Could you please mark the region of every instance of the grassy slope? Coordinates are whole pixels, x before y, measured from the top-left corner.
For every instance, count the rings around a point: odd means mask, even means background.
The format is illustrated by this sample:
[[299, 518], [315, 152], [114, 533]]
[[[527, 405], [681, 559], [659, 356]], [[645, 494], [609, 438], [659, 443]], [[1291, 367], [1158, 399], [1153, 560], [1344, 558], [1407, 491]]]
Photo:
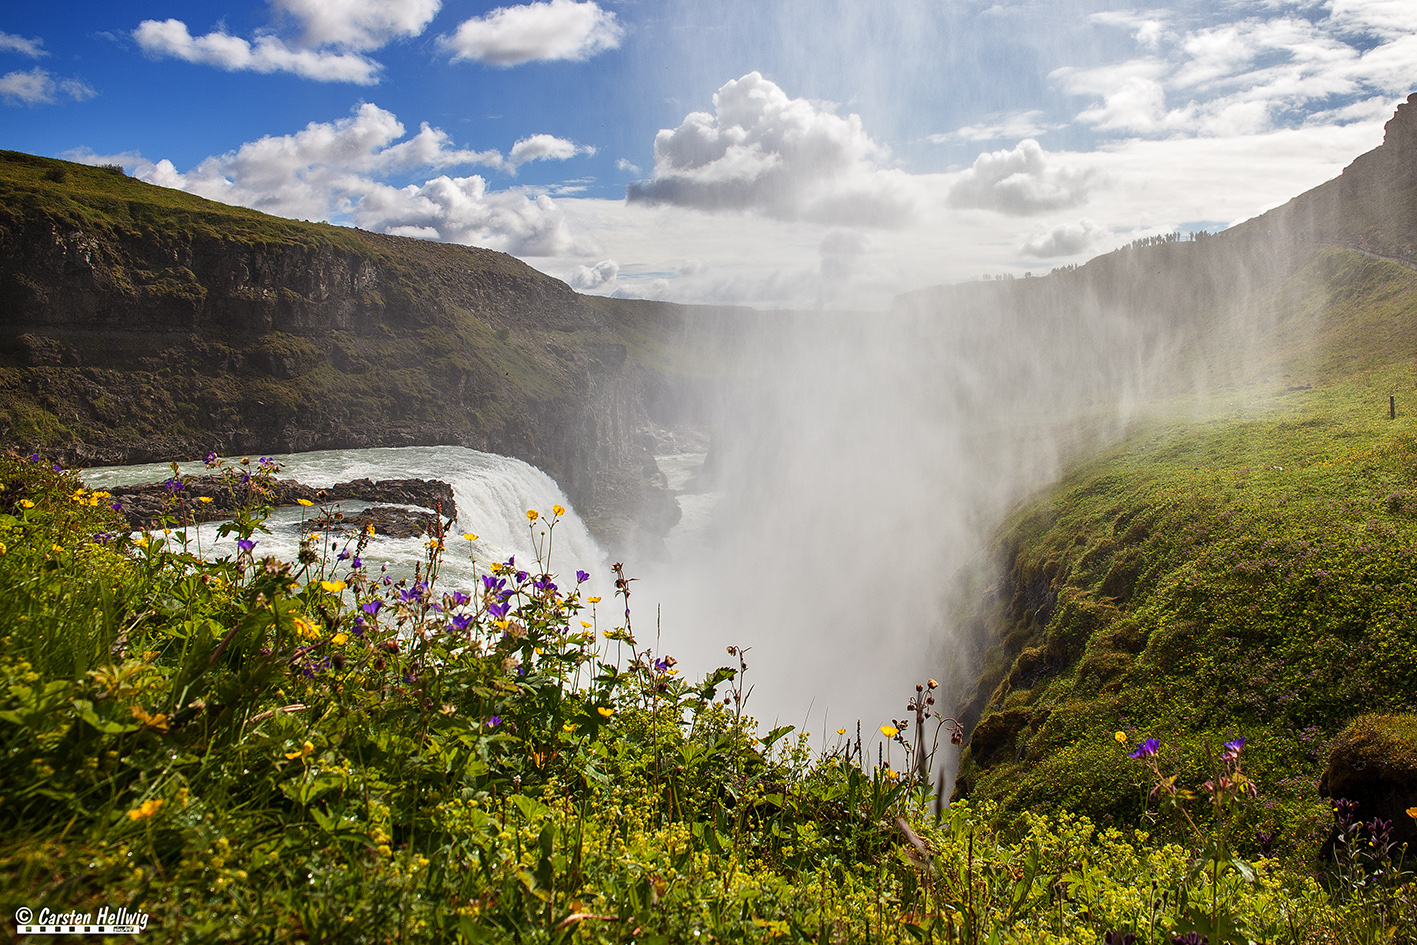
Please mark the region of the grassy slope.
[[[1361, 712], [1417, 710], [1417, 654], [1409, 611], [1417, 592], [1417, 491], [1417, 377], [1410, 361], [1417, 352], [1417, 273], [1335, 249], [1321, 253], [1262, 301], [1284, 314], [1261, 375], [1312, 378], [1313, 388], [1253, 387], [1233, 391], [1237, 407], [1207, 420], [1151, 418], [1111, 451], [1078, 467], [1053, 490], [1017, 512], [1001, 531], [1013, 572], [1014, 600], [997, 601], [1005, 642], [992, 653], [980, 687], [989, 704], [961, 767], [962, 789], [1015, 809], [1069, 808], [1113, 822], [1131, 822], [1143, 806], [1137, 770], [1111, 738], [1123, 730], [1130, 745], [1151, 734], [1172, 746], [1198, 782], [1204, 743], [1243, 734], [1252, 739], [1251, 763], [1269, 799], [1262, 821], [1294, 847], [1312, 850], [1329, 819], [1315, 791], [1332, 737]], [[1400, 417], [1387, 419], [1389, 393], [1397, 396]]]

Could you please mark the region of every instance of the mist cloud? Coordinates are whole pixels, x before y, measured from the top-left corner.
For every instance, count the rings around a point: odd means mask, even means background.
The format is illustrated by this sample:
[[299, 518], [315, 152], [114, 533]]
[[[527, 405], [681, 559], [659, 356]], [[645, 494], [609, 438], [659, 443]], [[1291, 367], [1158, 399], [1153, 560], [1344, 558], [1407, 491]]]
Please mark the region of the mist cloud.
[[923, 197], [915, 180], [901, 170], [882, 167], [890, 152], [867, 135], [857, 114], [844, 117], [804, 99], [794, 99], [756, 71], [724, 84], [713, 96], [714, 112], [690, 112], [678, 128], [659, 131], [654, 144], [655, 165], [651, 179], [631, 183], [626, 196], [631, 203], [670, 205], [710, 211], [753, 211], [781, 220], [802, 220], [831, 224], [895, 227], [911, 222]]
[[498, 8], [485, 15], [464, 21], [451, 36], [441, 38], [440, 46], [453, 53], [453, 61], [472, 60], [499, 66], [512, 66], [532, 61], [561, 60], [581, 61], [618, 46], [623, 34], [614, 13], [605, 10], [590, 0], [549, 0], [524, 5]]
[[1077, 255], [1100, 248], [1101, 242], [1112, 232], [1107, 228], [1087, 219], [1083, 219], [1078, 222], [1058, 225], [1043, 233], [1035, 235], [1025, 240], [1020, 247], [1020, 253], [1042, 259]]
[[950, 190], [947, 201], [953, 207], [985, 209], [1018, 216], [1032, 215], [1069, 208], [1084, 203], [1099, 179], [1095, 170], [1058, 167], [1035, 139], [1026, 139], [1011, 150], [1002, 150], [981, 154]]

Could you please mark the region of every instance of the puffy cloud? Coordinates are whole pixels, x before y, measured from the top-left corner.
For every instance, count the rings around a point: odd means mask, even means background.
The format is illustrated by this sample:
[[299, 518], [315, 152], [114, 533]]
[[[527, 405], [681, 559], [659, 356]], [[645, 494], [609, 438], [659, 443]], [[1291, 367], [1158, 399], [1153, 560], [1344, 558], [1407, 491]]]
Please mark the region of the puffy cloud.
[[453, 54], [453, 61], [468, 59], [500, 66], [511, 66], [537, 60], [564, 60], [581, 61], [619, 45], [623, 32], [614, 13], [604, 10], [596, 2], [569, 0], [539, 0], [530, 4], [498, 8], [485, 15], [464, 21], [451, 36], [441, 38], [440, 44]]
[[45, 70], [37, 67], [28, 71], [15, 71], [0, 77], [0, 96], [7, 104], [16, 105], [20, 104], [29, 105], [51, 104], [61, 97], [67, 97], [75, 101], [81, 101], [94, 97], [97, 93], [82, 80], [75, 78], [57, 78]]
[[880, 166], [890, 155], [864, 132], [859, 115], [843, 117], [804, 99], [790, 99], [782, 89], [756, 71], [723, 85], [713, 96], [715, 113], [691, 112], [678, 128], [659, 131], [654, 144], [655, 163], [652, 178], [630, 184], [626, 198], [633, 203], [674, 205], [712, 211], [754, 211], [780, 220], [801, 220], [845, 225], [900, 226], [912, 220], [924, 198], [915, 180], [902, 171]]
[[546, 134], [536, 134], [515, 142], [509, 153], [507, 161], [513, 167], [535, 160], [566, 160], [578, 154], [594, 154], [596, 149], [590, 146], [580, 146], [571, 141]]
[[485, 247], [523, 256], [552, 256], [577, 248], [559, 207], [546, 194], [532, 194], [517, 190], [489, 191], [481, 175], [456, 178], [440, 176], [422, 184], [399, 188], [377, 183], [367, 187], [355, 203], [352, 214], [355, 225], [372, 230]]
[[566, 281], [574, 288], [581, 291], [590, 291], [598, 289], [609, 289], [614, 287], [620, 268], [614, 259], [606, 259], [592, 266], [579, 265], [567, 276]]
[[295, 134], [264, 137], [223, 155], [209, 157], [183, 174], [167, 160], [149, 161], [138, 155], [101, 156], [88, 152], [72, 152], [64, 156], [90, 163], [122, 162], [136, 178], [287, 217], [346, 222], [380, 232], [482, 246], [521, 255], [549, 255], [573, 249], [594, 250], [576, 243], [561, 211], [549, 196], [521, 189], [491, 190], [481, 175], [453, 177], [445, 174], [399, 188], [382, 179], [426, 168], [435, 169], [476, 164], [502, 168], [506, 161], [499, 152], [458, 149], [444, 132], [423, 123], [418, 134], [405, 138], [405, 126], [391, 113], [369, 102], [356, 108], [350, 117], [332, 122], [313, 122]]
[[336, 46], [352, 50], [371, 50], [379, 48], [395, 39], [420, 35], [440, 9], [442, 0], [272, 0], [272, 5], [280, 11], [301, 21], [304, 27], [303, 44], [310, 47]]
[[969, 171], [964, 172], [949, 192], [948, 203], [953, 207], [988, 209], [1011, 215], [1030, 215], [1073, 207], [1085, 202], [1098, 180], [1097, 172], [1089, 168], [1057, 167], [1036, 140], [1026, 139], [1011, 150], [1002, 150], [980, 154]]
[[26, 38], [21, 36], [0, 31], [0, 51], [15, 52], [33, 58], [40, 58], [48, 55], [47, 51], [42, 48], [43, 40], [39, 38]]
[[1049, 258], [1078, 255], [1099, 248], [1112, 231], [1088, 219], [1083, 219], [1075, 223], [1058, 225], [1045, 232], [1026, 239], [1019, 248], [1023, 254], [1038, 258]]
[[636, 165], [624, 158], [619, 158], [616, 163], [617, 169], [632, 174], [637, 175], [641, 173], [641, 169]]
[[272, 35], [260, 35], [254, 43], [219, 30], [193, 38], [184, 22], [174, 19], [162, 21], [145, 20], [133, 32], [133, 37], [145, 53], [156, 58], [173, 57], [192, 63], [211, 65], [229, 71], [253, 71], [261, 73], [287, 72], [319, 81], [342, 82], [368, 85], [377, 84], [381, 64], [356, 53], [294, 48]]

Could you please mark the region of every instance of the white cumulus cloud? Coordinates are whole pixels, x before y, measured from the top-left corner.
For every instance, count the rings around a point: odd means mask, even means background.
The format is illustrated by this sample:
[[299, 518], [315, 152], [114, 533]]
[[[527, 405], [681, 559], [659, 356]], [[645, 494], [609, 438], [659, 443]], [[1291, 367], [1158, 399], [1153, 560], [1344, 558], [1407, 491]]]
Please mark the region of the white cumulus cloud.
[[890, 152], [867, 135], [857, 114], [842, 117], [805, 99], [794, 99], [756, 71], [725, 84], [713, 95], [714, 113], [690, 112], [678, 128], [661, 130], [655, 138], [653, 176], [630, 184], [626, 197], [631, 203], [674, 205], [712, 211], [753, 211], [773, 218], [847, 225], [900, 226], [914, 219], [924, 197], [917, 181], [901, 170], [882, 166]]
[[620, 267], [614, 259], [605, 259], [593, 266], [579, 265], [569, 275], [566, 280], [572, 287], [580, 291], [609, 290], [615, 286]]
[[156, 58], [169, 57], [196, 64], [210, 65], [229, 71], [252, 71], [260, 73], [287, 72], [318, 81], [345, 82], [366, 85], [376, 84], [381, 67], [377, 62], [357, 53], [293, 47], [274, 35], [259, 35], [254, 43], [222, 31], [216, 31], [197, 37], [192, 36], [185, 23], [175, 19], [162, 21], [145, 20], [133, 32], [133, 37], [145, 53]]
[[441, 7], [441, 0], [272, 0], [272, 5], [278, 10], [300, 21], [303, 27], [302, 44], [310, 47], [337, 46], [352, 50], [375, 50], [393, 40], [421, 35]]
[[1011, 150], [1000, 150], [979, 155], [971, 168], [962, 174], [949, 192], [948, 203], [954, 207], [986, 209], [1017, 216], [1031, 215], [1068, 208], [1084, 203], [1098, 181], [1098, 174], [1092, 169], [1057, 166], [1036, 140], [1026, 139]]
[[443, 174], [404, 187], [389, 183], [386, 178], [423, 170], [475, 165], [503, 168], [507, 161], [499, 152], [458, 149], [445, 132], [425, 124], [411, 137], [394, 114], [369, 103], [358, 106], [350, 117], [332, 122], [313, 122], [297, 133], [259, 138], [223, 155], [209, 157], [184, 173], [166, 159], [154, 162], [132, 154], [105, 156], [81, 150], [63, 156], [89, 163], [121, 162], [138, 179], [287, 217], [350, 223], [373, 231], [481, 246], [520, 255], [554, 255], [571, 249], [594, 250], [575, 241], [559, 206], [547, 195], [523, 189], [492, 190], [482, 175], [454, 176]]
[[595, 154], [595, 147], [578, 145], [571, 141], [548, 134], [535, 134], [515, 142], [508, 155], [507, 161], [513, 167], [535, 160], [550, 160], [563, 161], [580, 154]]
[[15, 71], [0, 77], [0, 96], [8, 104], [38, 105], [55, 103], [61, 96], [77, 101], [81, 101], [94, 97], [97, 93], [81, 79], [56, 77], [44, 69], [37, 67], [27, 71]]
[[15, 52], [33, 58], [41, 58], [48, 55], [47, 51], [42, 48], [43, 40], [39, 38], [26, 38], [21, 36], [0, 31], [0, 51]]
[[614, 13], [603, 9], [592, 0], [540, 0], [529, 4], [498, 8], [485, 15], [465, 20], [451, 36], [441, 37], [440, 44], [453, 55], [453, 60], [473, 60], [500, 66], [511, 66], [533, 61], [548, 60], [581, 61], [619, 45], [623, 32]]
[[1306, 121], [1311, 114], [1322, 109], [1329, 120], [1344, 121], [1345, 109], [1365, 113], [1407, 91], [1417, 70], [1417, 5], [1405, 0], [1332, 0], [1322, 3], [1275, 3], [1262, 0], [1237, 0], [1222, 7], [1228, 19], [1189, 27], [1146, 15], [1122, 13], [1095, 14], [1092, 22], [1131, 29], [1139, 54], [1124, 60], [1086, 68], [1063, 67], [1050, 76], [1065, 92], [1091, 100], [1076, 117], [1100, 130], [1147, 137], [1198, 135], [1217, 137], [1258, 134]]

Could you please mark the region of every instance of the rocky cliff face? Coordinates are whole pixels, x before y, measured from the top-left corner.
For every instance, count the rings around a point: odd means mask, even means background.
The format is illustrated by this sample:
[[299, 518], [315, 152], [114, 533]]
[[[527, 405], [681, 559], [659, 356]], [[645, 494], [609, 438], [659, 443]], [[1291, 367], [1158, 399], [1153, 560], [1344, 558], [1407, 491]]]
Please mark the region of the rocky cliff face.
[[213, 449], [225, 454], [398, 445], [457, 444], [517, 456], [553, 475], [594, 528], [613, 541], [628, 539], [642, 521], [661, 531], [678, 510], [663, 490], [641, 434], [649, 425], [649, 392], [674, 382], [646, 365], [645, 354], [660, 356], [686, 318], [683, 307], [587, 298], [505, 254], [274, 218], [136, 182], [116, 172], [12, 153], [0, 153], [0, 443], [85, 465], [192, 458]]

